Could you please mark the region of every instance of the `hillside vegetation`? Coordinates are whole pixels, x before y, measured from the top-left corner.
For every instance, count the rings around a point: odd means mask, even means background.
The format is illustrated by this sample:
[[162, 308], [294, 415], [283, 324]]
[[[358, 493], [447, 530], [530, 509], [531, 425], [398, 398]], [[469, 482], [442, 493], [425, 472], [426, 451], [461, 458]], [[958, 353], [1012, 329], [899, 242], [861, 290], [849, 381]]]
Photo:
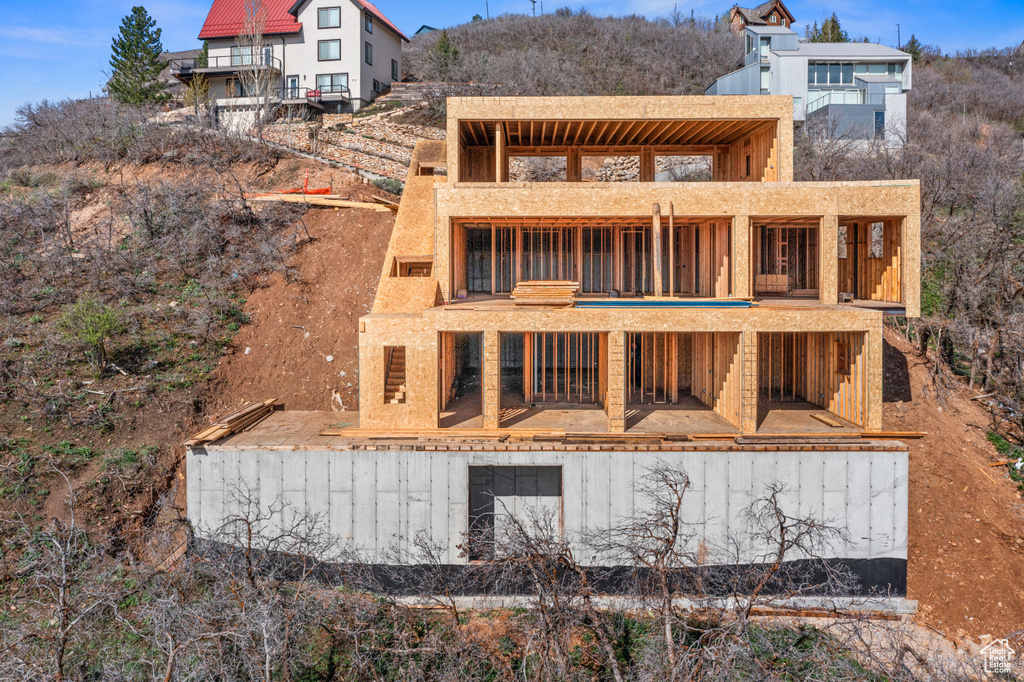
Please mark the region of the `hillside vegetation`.
[[[429, 33], [414, 39], [403, 51], [403, 69], [421, 80], [500, 84], [498, 93], [526, 95], [700, 95], [715, 78], [742, 66], [742, 39], [706, 19], [650, 21], [640, 16], [596, 17], [584, 10], [574, 11], [564, 8], [544, 16], [506, 15], [449, 28], [446, 34], [455, 50], [436, 48], [441, 32]], [[443, 120], [443, 102], [433, 102], [436, 122]]]
[[[643, 586], [646, 609], [595, 609], [593, 591], [563, 541], [526, 528], [483, 576], [494, 585], [523, 569], [546, 610], [507, 609], [466, 613], [448, 596], [462, 588], [423, 538], [409, 538], [426, 602], [409, 606], [395, 576], [358, 566], [325, 586], [321, 563], [353, 560], [315, 517], [298, 514], [286, 532], [269, 531], [259, 515], [233, 519], [218, 531], [227, 545], [197, 543], [180, 555], [189, 527], [181, 513], [181, 439], [215, 410], [227, 411], [240, 398], [282, 397], [290, 405], [321, 409], [338, 379], [338, 402], [353, 405], [356, 389], [356, 319], [370, 304], [391, 224], [380, 215], [247, 202], [244, 191], [297, 186], [308, 169], [311, 186], [326, 184], [329, 171], [201, 125], [166, 125], [155, 111], [95, 101], [27, 105], [0, 139], [0, 602], [0, 680], [89, 679], [115, 680], [816, 679], [979, 679], [980, 658], [954, 656], [943, 642], [927, 641], [908, 623], [770, 621], [713, 609], [695, 615], [667, 608], [652, 585]], [[926, 317], [897, 330], [924, 352], [888, 331], [886, 405], [887, 426], [943, 433], [911, 445], [911, 589], [932, 623], [952, 632], [1011, 634], [1020, 621], [1013, 591], [1021, 542], [1015, 489], [990, 478], [984, 433], [961, 422], [982, 423], [982, 409], [961, 390], [968, 381], [987, 394], [1001, 454], [1012, 455], [1020, 423], [1024, 224], [1020, 128], [1024, 90], [1004, 51], [931, 58], [916, 70], [907, 148], [863, 151], [812, 127], [798, 135], [797, 166], [800, 179], [922, 179]], [[502, 84], [500, 92], [528, 94], [699, 94], [712, 80], [740, 65], [740, 40], [705, 21], [650, 22], [639, 17], [601, 18], [565, 10], [541, 18], [506, 16], [450, 29], [448, 49], [436, 51], [437, 34], [417, 38], [408, 48], [407, 63], [420, 77]], [[306, 564], [276, 561], [262, 550], [309, 557]], [[363, 200], [364, 186], [339, 189]], [[774, 517], [763, 503], [753, 518]]]

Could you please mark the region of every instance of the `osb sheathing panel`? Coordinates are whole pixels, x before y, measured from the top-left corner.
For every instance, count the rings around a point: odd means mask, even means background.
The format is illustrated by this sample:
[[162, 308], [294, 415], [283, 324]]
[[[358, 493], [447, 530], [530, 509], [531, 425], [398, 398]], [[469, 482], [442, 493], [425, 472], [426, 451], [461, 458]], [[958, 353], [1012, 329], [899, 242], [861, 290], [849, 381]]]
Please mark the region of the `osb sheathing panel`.
[[483, 427], [497, 429], [499, 425], [500, 415], [500, 373], [501, 369], [500, 356], [499, 333], [493, 330], [487, 330], [483, 336]]
[[[865, 331], [882, 318], [879, 311], [848, 306], [823, 306], [813, 303], [806, 308], [794, 306], [775, 307], [755, 305], [749, 308], [640, 308], [624, 303], [620, 308], [558, 308], [534, 307], [431, 309], [420, 315], [367, 315], [360, 319], [366, 329], [364, 337], [379, 330], [394, 330], [400, 334], [434, 334], [438, 331], [478, 332], [487, 330], [523, 332], [553, 332], [630, 331], [634, 332], [737, 331]], [[383, 339], [382, 344], [402, 345]]]
[[757, 332], [743, 332], [741, 336], [742, 376], [742, 386], [740, 431], [744, 434], [754, 434], [757, 429], [758, 369], [758, 351]]
[[835, 304], [838, 300], [838, 216], [834, 214], [824, 216], [821, 220], [819, 232], [819, 300], [824, 304]]
[[869, 431], [881, 431], [883, 426], [882, 412], [883, 390], [883, 317], [879, 314], [870, 323], [867, 336], [867, 399], [865, 407], [866, 415], [864, 428]]
[[372, 310], [375, 313], [415, 313], [431, 307], [437, 304], [440, 298], [440, 289], [436, 280], [432, 277], [408, 277], [398, 278], [385, 275], [381, 279], [375, 298]]
[[416, 143], [411, 159], [408, 175], [408, 177], [418, 176], [419, 166], [428, 166], [434, 168], [442, 168], [446, 166], [447, 147], [445, 141], [441, 140], [421, 140]]
[[442, 176], [410, 176], [407, 181], [382, 268], [380, 281], [372, 310], [375, 313], [385, 313], [418, 312], [434, 305], [438, 290], [436, 278], [438, 262], [434, 263], [434, 277], [391, 277], [396, 256], [432, 256], [434, 252], [434, 184], [445, 182]]
[[[919, 233], [920, 192], [918, 180], [897, 182], [777, 183], [660, 183], [644, 185], [633, 183], [515, 183], [500, 186], [468, 183], [436, 185], [436, 230], [438, 259], [435, 265], [435, 274], [446, 300], [451, 298], [449, 264], [445, 255], [449, 253], [450, 229], [453, 219], [466, 218], [551, 216], [606, 217], [651, 215], [655, 202], [664, 208], [672, 205], [675, 216], [723, 217], [750, 216], [759, 219], [778, 217], [831, 217], [831, 223], [837, 226], [836, 215], [878, 215], [906, 217], [908, 237], [906, 245], [906, 295], [909, 303], [913, 289], [919, 288]], [[826, 259], [823, 252], [821, 276], [835, 278], [836, 256]], [[834, 288], [828, 303], [837, 300]]]
[[751, 234], [751, 224], [749, 216], [743, 215], [734, 216], [732, 227], [732, 257], [734, 265], [733, 278], [733, 296], [740, 298], [748, 298], [754, 296], [751, 287], [751, 276], [752, 266], [750, 256]]
[[625, 393], [626, 389], [625, 380], [625, 333], [621, 331], [608, 333], [608, 385], [605, 403], [608, 416], [608, 431], [614, 433], [625, 433]]
[[[400, 326], [394, 327], [374, 325], [373, 332], [360, 333], [359, 353], [360, 391], [360, 426], [376, 428], [437, 428], [439, 349], [437, 332], [412, 334]], [[406, 399], [404, 403], [396, 404], [385, 403], [384, 394], [385, 372], [385, 346], [404, 346], [406, 350]]]
[[449, 98], [447, 102], [447, 135], [449, 174], [451, 178], [459, 178], [459, 122], [463, 120], [634, 120], [655, 119], [674, 120], [753, 119], [776, 120], [778, 124], [778, 179], [792, 181], [793, 101], [789, 96], [700, 96], [617, 97], [595, 96], [591, 97], [487, 97]]
[[[901, 285], [906, 317], [921, 317], [920, 301], [921, 257], [920, 238], [920, 211], [912, 213], [905, 214], [902, 226], [902, 262]], [[920, 205], [919, 190], [917, 203]]]

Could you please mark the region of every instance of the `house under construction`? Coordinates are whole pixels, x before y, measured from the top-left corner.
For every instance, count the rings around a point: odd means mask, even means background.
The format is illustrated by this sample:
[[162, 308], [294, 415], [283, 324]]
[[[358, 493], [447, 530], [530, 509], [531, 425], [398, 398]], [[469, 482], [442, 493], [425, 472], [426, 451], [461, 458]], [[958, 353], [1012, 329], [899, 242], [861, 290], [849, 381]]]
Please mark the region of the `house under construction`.
[[[360, 319], [359, 415], [277, 412], [246, 432], [189, 447], [188, 510], [197, 527], [212, 527], [230, 511], [229, 486], [235, 479], [258, 483], [260, 497], [323, 511], [333, 532], [375, 560], [421, 531], [446, 544], [451, 565], [475, 559], [458, 548], [468, 529], [541, 504], [554, 509], [565, 536], [609, 526], [640, 504], [633, 483], [656, 461], [684, 468], [694, 485], [685, 510], [711, 548], [742, 532], [741, 508], [773, 481], [785, 483], [792, 508], [846, 527], [850, 537], [828, 552], [861, 577], [862, 591], [906, 595], [907, 447], [882, 424], [883, 316], [919, 316], [919, 182], [793, 182], [793, 102], [790, 97], [720, 97], [586, 97], [449, 99], [446, 142], [421, 141], [416, 148], [371, 313]], [[625, 157], [638, 168], [631, 182], [604, 182], [600, 169]], [[759, 550], [749, 545], [742, 559], [756, 562]], [[529, 169], [544, 164], [543, 182]]]

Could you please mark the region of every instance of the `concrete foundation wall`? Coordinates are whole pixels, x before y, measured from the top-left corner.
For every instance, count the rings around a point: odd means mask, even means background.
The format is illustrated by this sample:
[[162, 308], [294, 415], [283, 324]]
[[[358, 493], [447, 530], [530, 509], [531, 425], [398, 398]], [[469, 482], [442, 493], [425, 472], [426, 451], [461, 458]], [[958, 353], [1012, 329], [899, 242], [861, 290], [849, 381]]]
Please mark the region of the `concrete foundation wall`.
[[409, 539], [422, 529], [447, 545], [447, 563], [466, 564], [458, 548], [469, 525], [469, 475], [471, 466], [561, 466], [563, 534], [571, 540], [582, 530], [608, 528], [618, 520], [639, 510], [646, 501], [636, 490], [639, 479], [660, 460], [687, 471], [693, 486], [685, 495], [684, 513], [697, 537], [711, 549], [711, 563], [732, 563], [725, 550], [730, 536], [741, 537], [739, 562], [763, 562], [765, 547], [756, 546], [745, 532], [743, 510], [773, 481], [788, 487], [782, 506], [791, 515], [811, 516], [848, 530], [848, 539], [824, 553], [830, 558], [901, 566], [906, 578], [908, 456], [905, 449], [883, 447], [853, 451], [791, 451], [737, 450], [657, 452], [639, 451], [412, 451], [232, 449], [217, 446], [187, 450], [188, 517], [202, 537], [218, 527], [229, 515], [241, 513], [234, 490], [249, 488], [264, 508], [284, 502], [296, 513], [308, 509], [324, 516], [331, 532], [375, 563], [392, 547], [409, 549]]

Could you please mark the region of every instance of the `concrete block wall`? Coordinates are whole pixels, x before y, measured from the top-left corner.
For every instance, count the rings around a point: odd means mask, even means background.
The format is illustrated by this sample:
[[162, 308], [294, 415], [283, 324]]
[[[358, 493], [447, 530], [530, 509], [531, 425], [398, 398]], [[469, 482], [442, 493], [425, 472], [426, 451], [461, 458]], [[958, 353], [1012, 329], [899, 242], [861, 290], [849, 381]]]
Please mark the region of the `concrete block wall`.
[[560, 466], [562, 470], [562, 528], [571, 541], [583, 530], [600, 530], [641, 509], [645, 503], [636, 486], [647, 470], [662, 460], [687, 472], [693, 487], [685, 494], [684, 515], [695, 535], [693, 542], [703, 541], [720, 561], [732, 535], [741, 538], [739, 561], [763, 562], [767, 548], [752, 542], [744, 527], [743, 510], [776, 481], [788, 487], [782, 503], [787, 514], [809, 516], [848, 530], [848, 539], [825, 550], [826, 556], [864, 565], [881, 565], [888, 580], [906, 585], [908, 456], [900, 444], [872, 449], [797, 451], [731, 448], [675, 451], [517, 450], [496, 451], [474, 450], [428, 451], [404, 450], [239, 450], [220, 445], [187, 450], [187, 514], [200, 535], [208, 535], [232, 514], [240, 513], [236, 489], [251, 490], [264, 508], [285, 502], [296, 513], [307, 509], [323, 515], [332, 534], [374, 563], [393, 547], [409, 551], [410, 539], [421, 529], [447, 546], [447, 563], [466, 564], [458, 548], [468, 527], [469, 466]]

